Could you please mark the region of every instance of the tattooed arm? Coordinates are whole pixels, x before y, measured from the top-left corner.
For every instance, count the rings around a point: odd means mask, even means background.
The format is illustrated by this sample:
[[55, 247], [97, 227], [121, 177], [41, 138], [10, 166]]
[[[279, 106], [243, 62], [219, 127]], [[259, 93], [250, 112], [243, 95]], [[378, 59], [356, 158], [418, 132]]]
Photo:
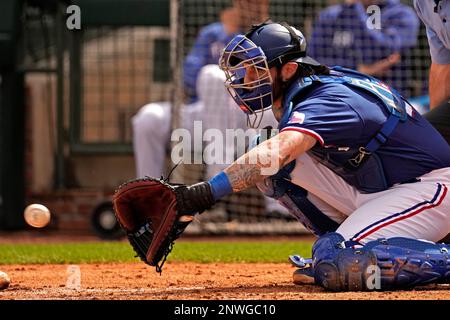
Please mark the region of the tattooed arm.
[[254, 185], [259, 181], [278, 172], [279, 170], [305, 152], [312, 148], [317, 141], [312, 137], [296, 131], [284, 131], [260, 144], [242, 156], [229, 166], [224, 171], [228, 178], [232, 187], [233, 192], [238, 192]]

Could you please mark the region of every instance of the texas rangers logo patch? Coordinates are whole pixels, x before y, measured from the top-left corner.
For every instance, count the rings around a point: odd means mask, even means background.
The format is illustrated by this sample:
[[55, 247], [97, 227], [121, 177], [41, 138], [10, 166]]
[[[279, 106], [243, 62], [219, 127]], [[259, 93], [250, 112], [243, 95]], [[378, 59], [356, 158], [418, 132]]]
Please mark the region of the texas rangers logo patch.
[[305, 119], [305, 114], [300, 112], [296, 112], [295, 110], [290, 118], [288, 124], [303, 124], [303, 123]]

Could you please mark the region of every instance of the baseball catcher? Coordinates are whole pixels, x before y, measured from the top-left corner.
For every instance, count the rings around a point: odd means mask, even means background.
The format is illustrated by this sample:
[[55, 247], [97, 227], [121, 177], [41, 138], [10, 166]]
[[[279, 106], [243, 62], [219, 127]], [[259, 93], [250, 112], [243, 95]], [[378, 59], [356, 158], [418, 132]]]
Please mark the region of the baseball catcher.
[[[394, 89], [375, 78], [346, 68], [325, 66], [307, 55], [305, 38], [300, 31], [284, 23], [268, 22], [253, 27], [246, 35], [237, 35], [224, 50], [219, 64], [227, 79], [225, 84], [236, 103], [252, 119], [251, 124], [258, 124], [266, 112], [272, 111], [279, 123], [278, 132], [255, 146], [211, 180], [190, 186], [172, 185], [151, 179], [132, 182], [120, 188], [114, 199], [116, 213], [121, 224], [127, 230], [131, 243], [142, 259], [152, 265], [157, 265], [170, 252], [171, 244], [185, 228], [189, 217], [208, 208], [224, 196], [256, 185], [266, 195], [276, 199], [307, 228], [319, 238], [313, 245], [312, 260], [292, 255], [291, 260], [298, 268], [293, 275], [309, 277], [317, 284], [334, 291], [357, 290], [379, 290], [407, 288], [430, 283], [450, 283], [450, 246], [436, 243], [450, 232], [450, 147], [438, 131], [425, 119]], [[374, 272], [379, 277], [374, 286], [369, 280]]]

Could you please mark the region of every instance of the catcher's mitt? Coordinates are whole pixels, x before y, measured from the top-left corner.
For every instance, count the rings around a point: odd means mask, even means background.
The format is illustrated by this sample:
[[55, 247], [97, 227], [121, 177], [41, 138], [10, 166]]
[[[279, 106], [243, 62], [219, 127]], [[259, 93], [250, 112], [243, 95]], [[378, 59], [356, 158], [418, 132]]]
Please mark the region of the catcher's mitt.
[[204, 182], [189, 186], [177, 184], [171, 184], [162, 179], [148, 177], [140, 179], [135, 179], [122, 184], [115, 193], [113, 199], [114, 212], [119, 223], [126, 232], [130, 243], [137, 254], [145, 263], [156, 267], [157, 272], [161, 273], [164, 262], [171, 251], [175, 240], [181, 235], [196, 213], [200, 213], [212, 206], [214, 202], [209, 183]]

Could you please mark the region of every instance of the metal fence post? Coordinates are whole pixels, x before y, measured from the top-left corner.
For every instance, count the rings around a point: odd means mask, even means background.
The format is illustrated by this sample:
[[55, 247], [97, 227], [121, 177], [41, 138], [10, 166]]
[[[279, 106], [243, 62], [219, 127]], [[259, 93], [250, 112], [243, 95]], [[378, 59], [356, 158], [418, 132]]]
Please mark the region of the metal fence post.
[[56, 104], [57, 112], [57, 138], [56, 161], [56, 175], [55, 179], [57, 189], [61, 189], [65, 187], [65, 167], [64, 160], [65, 162], [64, 147], [65, 138], [64, 125], [64, 67], [64, 26], [63, 22], [64, 12], [64, 6], [60, 3], [58, 3], [57, 12], [55, 19], [57, 66], [57, 106]]

